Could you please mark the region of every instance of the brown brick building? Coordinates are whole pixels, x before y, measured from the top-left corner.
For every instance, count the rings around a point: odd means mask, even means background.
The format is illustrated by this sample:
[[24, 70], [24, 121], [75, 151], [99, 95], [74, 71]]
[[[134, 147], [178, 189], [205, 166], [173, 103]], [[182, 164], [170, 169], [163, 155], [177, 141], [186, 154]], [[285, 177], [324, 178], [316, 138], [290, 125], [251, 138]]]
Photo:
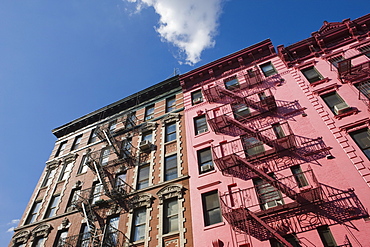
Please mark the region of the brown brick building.
[[42, 175], [9, 246], [146, 246], [192, 246], [187, 160], [184, 150], [186, 146], [182, 92], [177, 76], [171, 78], [123, 99], [84, 116], [53, 130], [53, 134], [58, 138]]

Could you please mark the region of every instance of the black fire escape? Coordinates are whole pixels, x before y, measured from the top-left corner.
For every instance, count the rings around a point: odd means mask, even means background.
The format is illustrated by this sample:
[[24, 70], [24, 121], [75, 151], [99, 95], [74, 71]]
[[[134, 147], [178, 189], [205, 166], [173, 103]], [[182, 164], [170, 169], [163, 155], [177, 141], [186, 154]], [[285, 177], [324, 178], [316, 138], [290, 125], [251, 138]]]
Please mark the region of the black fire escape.
[[[319, 183], [311, 169], [301, 170], [300, 165], [324, 157], [330, 157], [329, 148], [325, 146], [321, 138], [312, 139], [295, 135], [284, 117], [301, 111], [302, 108], [293, 109], [291, 103], [278, 104], [271, 92], [269, 83], [257, 70], [249, 70], [241, 84], [235, 79], [231, 82], [226, 79], [222, 85], [203, 86], [203, 92], [207, 101], [222, 104], [217, 107], [206, 111], [207, 120], [212, 130], [218, 134], [229, 135], [237, 138], [230, 141], [226, 141], [212, 147], [214, 161], [221, 172], [225, 175], [253, 181], [254, 186], [246, 189], [234, 188], [220, 195], [222, 214], [236, 232], [247, 234], [261, 241], [273, 239], [288, 247], [294, 246], [282, 236], [292, 233], [298, 233], [311, 230], [322, 225], [331, 225], [367, 216], [366, 212], [352, 190], [343, 191]], [[281, 176], [279, 172], [290, 168], [295, 170], [292, 176]]]

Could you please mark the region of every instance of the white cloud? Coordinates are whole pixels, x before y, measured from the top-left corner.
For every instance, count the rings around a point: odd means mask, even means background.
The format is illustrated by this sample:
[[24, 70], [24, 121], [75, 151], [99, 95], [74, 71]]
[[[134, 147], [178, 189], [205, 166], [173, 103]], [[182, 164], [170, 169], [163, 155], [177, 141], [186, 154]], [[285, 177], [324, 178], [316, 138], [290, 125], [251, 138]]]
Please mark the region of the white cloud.
[[223, 0], [140, 0], [125, 0], [129, 2], [136, 3], [136, 11], [139, 12], [143, 7], [148, 6], [153, 7], [160, 18], [158, 25], [156, 29], [163, 41], [168, 42], [179, 48], [181, 54], [185, 54], [185, 63], [192, 65], [200, 61], [200, 57], [203, 50], [207, 48], [212, 48], [215, 44], [214, 38], [217, 32], [218, 20], [221, 10], [221, 4]]
[[12, 221], [8, 223], [8, 225], [17, 224], [18, 224], [20, 220], [18, 219], [12, 219], [14, 220], [10, 220]]
[[14, 232], [15, 227], [10, 227], [12, 228], [10, 228], [5, 232]]

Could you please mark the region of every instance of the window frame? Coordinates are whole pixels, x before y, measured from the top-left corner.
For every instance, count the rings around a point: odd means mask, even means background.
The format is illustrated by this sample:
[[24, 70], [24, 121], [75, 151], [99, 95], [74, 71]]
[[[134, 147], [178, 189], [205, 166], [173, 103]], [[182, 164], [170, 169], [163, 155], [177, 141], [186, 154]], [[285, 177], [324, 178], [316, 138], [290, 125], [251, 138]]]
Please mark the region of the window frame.
[[[203, 217], [204, 222], [204, 226], [208, 226], [223, 222], [221, 211], [220, 203], [219, 199], [218, 190], [214, 190], [201, 194], [202, 199]], [[217, 199], [214, 206], [209, 208], [208, 209], [207, 205], [212, 206], [208, 204], [214, 204], [210, 201], [208, 201], [207, 202], [207, 198], [212, 198], [213, 201], [215, 199], [211, 197], [213, 197], [217, 198]], [[217, 217], [213, 220], [212, 217]], [[215, 216], [214, 212], [215, 213], [217, 214]], [[208, 199], [208, 200], [212, 200], [210, 199]]]
[[203, 102], [204, 101], [203, 99], [202, 90], [200, 89], [198, 90], [197, 90], [193, 92], [191, 92], [191, 99], [192, 105], [195, 105]]
[[72, 171], [73, 165], [74, 162], [72, 161], [68, 162], [65, 162], [62, 168], [61, 172], [59, 176], [58, 182], [61, 181], [62, 181], [66, 180]]
[[72, 145], [71, 150], [72, 151], [78, 149], [79, 145], [80, 145], [82, 140], [83, 134], [79, 134], [81, 135], [76, 136]]
[[99, 162], [100, 160], [100, 165], [102, 166], [106, 166], [108, 165], [111, 152], [111, 147], [109, 146], [107, 147], [106, 147], [101, 150], [100, 157]]
[[[172, 197], [174, 198], [171, 198], [164, 200], [163, 205], [163, 234], [167, 234], [179, 231], [179, 205], [178, 198], [176, 197]], [[175, 209], [175, 213], [172, 213], [171, 215], [170, 204], [175, 202], [176, 204]], [[175, 228], [172, 228], [174, 222], [172, 221], [175, 220]]]
[[[333, 91], [325, 94], [320, 95], [322, 99], [327, 106], [335, 116], [337, 116], [343, 114], [343, 113], [336, 112], [336, 106], [346, 107], [347, 110], [344, 111], [347, 112], [352, 109], [338, 93], [337, 91]], [[334, 99], [335, 97], [335, 101]]]
[[176, 110], [176, 96], [172, 96], [166, 99], [166, 104], [165, 108], [166, 107], [165, 111], [166, 113], [171, 112], [175, 110]]
[[93, 129], [92, 130], [89, 137], [88, 144], [91, 144], [96, 142], [98, 138], [98, 137], [96, 133], [96, 129], [95, 128]]
[[[363, 128], [349, 133], [352, 139], [367, 158], [369, 160], [370, 160], [370, 129], [368, 128]], [[361, 140], [358, 140], [357, 137], [355, 139], [355, 135], [359, 136], [365, 133], [367, 134], [367, 140], [369, 143], [366, 143], [365, 137], [362, 137]]]
[[[164, 181], [169, 181], [175, 179], [179, 177], [178, 171], [178, 167], [177, 154], [173, 154], [173, 155], [166, 156], [164, 159]], [[176, 172], [173, 172], [174, 171]]]
[[[214, 165], [212, 154], [212, 151], [210, 147], [209, 147], [198, 150], [197, 149], [197, 154], [198, 166], [199, 174], [202, 174], [211, 171], [215, 170]], [[201, 158], [205, 156], [201, 154], [204, 154], [205, 152], [209, 152], [210, 159], [203, 160], [203, 159]], [[202, 166], [203, 167], [207, 165], [210, 165], [210, 168], [208, 169], [204, 168], [204, 170], [202, 170]]]
[[51, 168], [47, 170], [45, 177], [41, 185], [41, 187], [45, 187], [51, 184], [54, 177], [56, 173], [56, 168]]
[[[137, 190], [142, 189], [149, 187], [150, 177], [149, 179], [150, 173], [150, 164], [148, 163], [147, 163], [140, 165], [138, 168], [137, 176], [136, 187]], [[145, 168], [148, 171], [144, 174], [142, 174]], [[145, 176], [142, 178], [140, 177]], [[146, 187], [145, 185], [146, 183]]]
[[63, 153], [66, 148], [68, 140], [66, 140], [60, 143], [57, 151], [55, 155], [55, 157], [57, 157], [63, 155]]
[[[263, 64], [259, 65], [260, 68], [265, 77], [270, 77], [268, 76], [274, 75], [278, 73], [276, 69], [270, 60], [269, 62], [267, 62]], [[270, 69], [266, 69], [264, 68], [269, 68], [267, 67], [271, 67]]]
[[50, 218], [54, 216], [55, 216], [57, 211], [60, 198], [60, 194], [56, 194], [51, 197], [51, 198], [48, 206], [44, 216], [44, 219]]
[[35, 222], [38, 216], [38, 214], [42, 204], [42, 200], [36, 200], [33, 204], [30, 211], [29, 212], [25, 222], [25, 225], [31, 224], [31, 223]]
[[[329, 227], [330, 226], [325, 225], [316, 228], [318, 233], [320, 237], [320, 239], [324, 247], [333, 247], [337, 246], [334, 236], [333, 236]], [[332, 242], [333, 243], [328, 242], [328, 240]], [[329, 238], [331, 239], [328, 239]]]
[[78, 199], [81, 194], [81, 187], [76, 187], [78, 188], [73, 188], [71, 191], [70, 195], [66, 208], [66, 212], [71, 208], [76, 201], [78, 201]]
[[[313, 84], [324, 79], [324, 78], [321, 74], [315, 67], [316, 66], [311, 66], [300, 70], [303, 75], [310, 84]], [[312, 72], [316, 75], [311, 75], [308, 73]]]
[[[147, 211], [146, 207], [138, 207], [140, 208], [135, 208], [133, 212], [132, 223], [131, 239], [130, 237], [131, 242], [135, 242], [145, 240], [147, 221], [146, 223], [147, 217]], [[140, 215], [138, 214], [142, 214], [141, 217], [143, 217], [144, 220], [140, 221]], [[141, 231], [142, 233], [143, 232], [143, 234], [138, 236], [137, 235], [141, 229]], [[142, 228], [144, 228], [144, 229], [142, 232]]]
[[154, 104], [149, 106], [148, 106], [145, 108], [145, 112], [144, 121], [148, 121], [154, 119], [155, 106]]
[[[169, 123], [165, 125], [165, 141], [166, 143], [169, 142], [173, 141], [177, 139], [177, 126], [176, 122], [171, 122], [173, 123]], [[175, 128], [172, 131], [171, 127]]]
[[224, 80], [224, 85], [227, 90], [234, 90], [240, 88], [240, 83], [236, 75], [225, 79]]
[[81, 174], [86, 173], [89, 167], [88, 167], [87, 163], [88, 157], [87, 155], [83, 155], [81, 159], [80, 165], [78, 169], [77, 174]]
[[[204, 133], [208, 131], [208, 124], [205, 115], [202, 115], [198, 116], [193, 119], [194, 125], [195, 135], [198, 135]], [[199, 122], [200, 121], [202, 122]]]

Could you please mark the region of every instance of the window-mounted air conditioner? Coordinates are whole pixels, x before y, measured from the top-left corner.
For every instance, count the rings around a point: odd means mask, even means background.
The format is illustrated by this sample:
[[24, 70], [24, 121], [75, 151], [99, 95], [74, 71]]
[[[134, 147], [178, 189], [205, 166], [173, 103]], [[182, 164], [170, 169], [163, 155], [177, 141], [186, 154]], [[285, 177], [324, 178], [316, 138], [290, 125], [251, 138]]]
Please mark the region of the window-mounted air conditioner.
[[197, 130], [197, 134], [200, 134], [206, 132], [207, 130], [208, 129], [205, 128]]
[[193, 101], [193, 104], [198, 104], [202, 102], [203, 101], [201, 97], [193, 99], [192, 103]]
[[350, 110], [351, 107], [349, 106], [344, 102], [339, 104], [338, 104], [334, 106], [334, 111], [336, 115], [339, 115], [346, 112], [346, 111]]
[[139, 145], [139, 147], [141, 151], [145, 151], [150, 150], [151, 146], [151, 142], [147, 140], [143, 140], [145, 141], [141, 141]]
[[264, 208], [265, 210], [271, 208], [281, 205], [283, 205], [283, 203], [281, 199], [276, 199], [278, 200], [273, 200], [265, 203], [264, 206]]
[[213, 170], [213, 165], [209, 164], [206, 164], [200, 167], [201, 172], [206, 172], [212, 170]]

